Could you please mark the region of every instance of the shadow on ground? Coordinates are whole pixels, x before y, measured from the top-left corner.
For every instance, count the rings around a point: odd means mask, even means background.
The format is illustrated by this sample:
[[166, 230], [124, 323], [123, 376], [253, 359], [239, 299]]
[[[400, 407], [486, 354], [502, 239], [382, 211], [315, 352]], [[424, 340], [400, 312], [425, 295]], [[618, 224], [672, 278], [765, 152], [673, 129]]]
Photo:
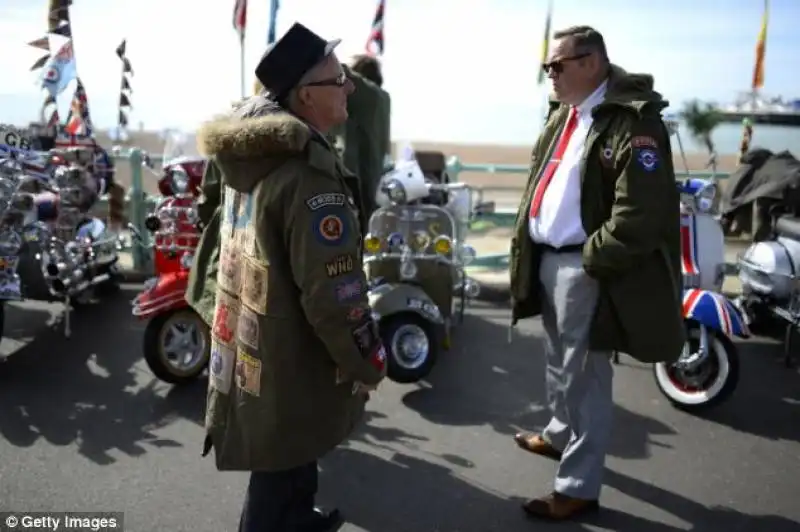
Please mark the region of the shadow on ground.
[[6, 309], [12, 326], [6, 331], [11, 341], [23, 337], [30, 339], [0, 365], [0, 436], [14, 446], [28, 447], [43, 439], [57, 446], [76, 445], [79, 453], [100, 465], [115, 462], [109, 451], [115, 449], [132, 456], [142, 455], [150, 447], [180, 446], [180, 442], [158, 438], [153, 431], [184, 415], [189, 403], [179, 400], [168, 400], [163, 397], [164, 385], [153, 379], [143, 386], [137, 382], [137, 368], [133, 367], [141, 358], [141, 327], [130, 314], [130, 301], [137, 291], [124, 288], [121, 292], [95, 305], [78, 310], [72, 314], [72, 338], [64, 338], [60, 315], [53, 320], [52, 315], [16, 306]]

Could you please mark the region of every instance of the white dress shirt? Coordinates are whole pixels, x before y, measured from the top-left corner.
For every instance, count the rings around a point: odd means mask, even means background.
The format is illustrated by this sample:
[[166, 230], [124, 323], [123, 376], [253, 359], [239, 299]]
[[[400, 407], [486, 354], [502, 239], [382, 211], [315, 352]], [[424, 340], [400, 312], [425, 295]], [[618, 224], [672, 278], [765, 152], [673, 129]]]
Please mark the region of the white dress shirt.
[[603, 82], [598, 88], [577, 107], [578, 123], [570, 139], [561, 161], [544, 194], [538, 216], [529, 220], [529, 234], [534, 242], [558, 248], [571, 245], [582, 244], [587, 238], [582, 223], [580, 202], [581, 196], [580, 165], [584, 150], [587, 136], [593, 121], [591, 111], [604, 100], [607, 82]]

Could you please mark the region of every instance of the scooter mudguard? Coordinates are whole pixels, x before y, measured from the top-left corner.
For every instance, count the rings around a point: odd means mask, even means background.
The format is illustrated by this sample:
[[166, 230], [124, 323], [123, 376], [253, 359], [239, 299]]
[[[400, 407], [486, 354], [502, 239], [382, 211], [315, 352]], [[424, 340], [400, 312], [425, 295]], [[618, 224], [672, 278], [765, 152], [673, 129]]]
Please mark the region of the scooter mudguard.
[[685, 319], [691, 319], [705, 326], [719, 331], [728, 336], [735, 336], [746, 338], [750, 336], [749, 330], [740, 312], [728, 298], [721, 294], [707, 290], [697, 289], [685, 289], [683, 299], [683, 313]]
[[372, 312], [381, 318], [401, 312], [413, 312], [425, 319], [436, 324], [443, 324], [444, 320], [439, 309], [424, 290], [414, 285], [402, 283], [386, 283], [371, 289], [368, 293], [368, 297]]
[[150, 280], [145, 283], [145, 288], [133, 301], [133, 315], [143, 319], [148, 319], [154, 316], [173, 309], [187, 306], [185, 294], [188, 285], [189, 273], [188, 269], [166, 273]]

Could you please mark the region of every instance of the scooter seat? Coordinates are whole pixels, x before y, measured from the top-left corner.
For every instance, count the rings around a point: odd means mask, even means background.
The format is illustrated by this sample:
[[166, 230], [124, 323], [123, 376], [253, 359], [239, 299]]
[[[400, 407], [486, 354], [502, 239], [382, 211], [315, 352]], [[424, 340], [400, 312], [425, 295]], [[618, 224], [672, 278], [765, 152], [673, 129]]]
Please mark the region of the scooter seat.
[[800, 241], [800, 218], [788, 216], [780, 216], [775, 223], [775, 231], [777, 235]]

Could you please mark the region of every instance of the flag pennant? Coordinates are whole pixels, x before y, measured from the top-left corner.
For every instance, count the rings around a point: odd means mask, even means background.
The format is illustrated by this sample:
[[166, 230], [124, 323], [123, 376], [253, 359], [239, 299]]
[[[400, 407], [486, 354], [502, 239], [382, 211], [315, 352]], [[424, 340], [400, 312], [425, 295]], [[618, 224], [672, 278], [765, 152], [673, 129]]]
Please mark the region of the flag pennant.
[[123, 64], [123, 72], [128, 74], [133, 75], [133, 72], [132, 67], [129, 60], [125, 57], [122, 58]]
[[125, 58], [126, 46], [126, 41], [124, 38], [120, 45], [116, 48], [115, 52], [117, 56], [121, 59]]
[[[63, 22], [69, 22], [69, 8], [72, 4], [72, 0], [49, 0], [48, 13], [48, 29], [50, 33], [55, 33], [55, 30], [59, 28]], [[71, 35], [63, 35], [68, 37]]]
[[[543, 38], [542, 46], [541, 63], [542, 65], [547, 62], [549, 51], [551, 29], [552, 15], [552, 7], [553, 5], [552, 0], [549, 4], [545, 23], [544, 40]], [[545, 82], [545, 75], [544, 68], [540, 68], [538, 73], [537, 84], [540, 85]]]
[[384, 22], [385, 0], [379, 0], [369, 37], [366, 44], [366, 52], [372, 55], [383, 55], [385, 49]]
[[279, 4], [279, 0], [271, 0], [271, 4], [270, 17], [268, 31], [268, 45], [272, 44], [276, 42], [277, 20], [277, 16], [280, 5]]
[[243, 40], [245, 34], [247, 19], [247, 0], [236, 0], [233, 13], [233, 27], [239, 34], [240, 40]]
[[29, 46], [43, 50], [50, 52], [49, 37], [45, 36], [38, 39], [32, 41], [28, 43], [28, 47]]
[[46, 89], [53, 95], [60, 94], [72, 80], [76, 78], [76, 67], [74, 53], [71, 39], [64, 43], [56, 54], [49, 57], [42, 70], [41, 83], [42, 88]]
[[35, 63], [31, 66], [30, 71], [34, 71], [38, 69], [43, 67], [48, 61], [51, 57], [50, 54], [46, 54], [38, 59]]
[[764, 66], [766, 50], [766, 46], [768, 23], [768, 15], [769, 7], [768, 0], [764, 0], [764, 10], [762, 16], [761, 25], [756, 46], [756, 55], [752, 81], [752, 89], [755, 91], [763, 87], [764, 83]]
[[51, 33], [65, 37], [70, 38], [72, 37], [70, 23], [67, 21], [63, 21], [60, 26], [54, 29]]
[[80, 79], [81, 78], [77, 78], [77, 84], [73, 97], [69, 113], [67, 117], [64, 131], [70, 135], [76, 136], [93, 137], [93, 129], [89, 111], [88, 101], [85, 89]]

